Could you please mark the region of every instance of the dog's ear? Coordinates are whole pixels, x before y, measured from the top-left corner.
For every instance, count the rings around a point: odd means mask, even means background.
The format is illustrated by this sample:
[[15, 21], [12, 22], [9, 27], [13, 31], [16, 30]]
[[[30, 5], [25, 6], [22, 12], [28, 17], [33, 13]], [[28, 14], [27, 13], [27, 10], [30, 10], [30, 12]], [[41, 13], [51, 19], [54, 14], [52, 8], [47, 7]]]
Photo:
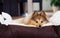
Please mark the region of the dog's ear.
[[33, 15], [36, 16], [38, 13], [38, 11], [34, 11]]
[[46, 15], [44, 11], [42, 11], [41, 10], [40, 15], [45, 17]]

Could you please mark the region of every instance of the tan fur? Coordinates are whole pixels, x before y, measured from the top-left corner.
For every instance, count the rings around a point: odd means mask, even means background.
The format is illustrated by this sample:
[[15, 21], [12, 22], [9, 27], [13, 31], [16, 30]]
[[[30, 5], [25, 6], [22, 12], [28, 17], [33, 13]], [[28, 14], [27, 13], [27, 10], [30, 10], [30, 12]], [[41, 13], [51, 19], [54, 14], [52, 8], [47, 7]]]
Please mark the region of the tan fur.
[[30, 25], [36, 25], [34, 26], [38, 27], [43, 24], [47, 23], [48, 21], [46, 17], [46, 15], [44, 11], [36, 11], [34, 12], [30, 14], [28, 14], [30, 15], [20, 20], [19, 19], [19, 23], [24, 23]]

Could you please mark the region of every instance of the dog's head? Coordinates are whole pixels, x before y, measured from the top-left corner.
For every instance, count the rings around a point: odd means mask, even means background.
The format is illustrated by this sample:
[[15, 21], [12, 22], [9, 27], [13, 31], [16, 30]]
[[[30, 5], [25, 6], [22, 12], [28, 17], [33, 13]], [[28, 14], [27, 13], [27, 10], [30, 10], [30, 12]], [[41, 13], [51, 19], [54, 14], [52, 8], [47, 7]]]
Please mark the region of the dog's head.
[[48, 21], [46, 17], [46, 15], [44, 11], [35, 11], [32, 16], [32, 20], [33, 20], [40, 25], [47, 23]]

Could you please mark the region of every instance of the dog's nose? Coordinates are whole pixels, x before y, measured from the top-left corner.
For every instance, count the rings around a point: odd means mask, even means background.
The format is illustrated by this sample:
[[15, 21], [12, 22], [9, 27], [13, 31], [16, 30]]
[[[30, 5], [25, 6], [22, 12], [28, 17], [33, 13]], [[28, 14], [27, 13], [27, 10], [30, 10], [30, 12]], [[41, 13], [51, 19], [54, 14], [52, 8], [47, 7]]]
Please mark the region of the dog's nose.
[[41, 25], [38, 26], [41, 27]]

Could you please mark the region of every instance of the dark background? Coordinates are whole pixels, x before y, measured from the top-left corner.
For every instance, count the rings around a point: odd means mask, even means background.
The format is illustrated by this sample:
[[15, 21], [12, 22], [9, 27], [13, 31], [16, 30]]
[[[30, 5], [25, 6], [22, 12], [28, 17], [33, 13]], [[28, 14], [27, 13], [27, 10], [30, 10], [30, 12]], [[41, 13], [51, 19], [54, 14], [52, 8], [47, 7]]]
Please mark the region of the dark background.
[[[1, 12], [3, 8], [3, 11], [8, 13], [12, 16], [19, 16], [18, 9], [18, 3], [20, 3], [20, 14], [22, 15], [24, 13], [23, 6], [24, 8], [23, 3], [28, 1], [26, 0], [0, 0], [0, 10]], [[40, 2], [40, 10], [42, 10], [42, 0], [33, 0], [33, 2]]]
[[0, 15], [3, 10], [3, 5], [2, 0], [0, 0]]
[[[27, 2], [27, 0], [19, 0], [17, 1], [23, 2]], [[41, 0], [33, 0], [33, 2], [39, 2]]]

